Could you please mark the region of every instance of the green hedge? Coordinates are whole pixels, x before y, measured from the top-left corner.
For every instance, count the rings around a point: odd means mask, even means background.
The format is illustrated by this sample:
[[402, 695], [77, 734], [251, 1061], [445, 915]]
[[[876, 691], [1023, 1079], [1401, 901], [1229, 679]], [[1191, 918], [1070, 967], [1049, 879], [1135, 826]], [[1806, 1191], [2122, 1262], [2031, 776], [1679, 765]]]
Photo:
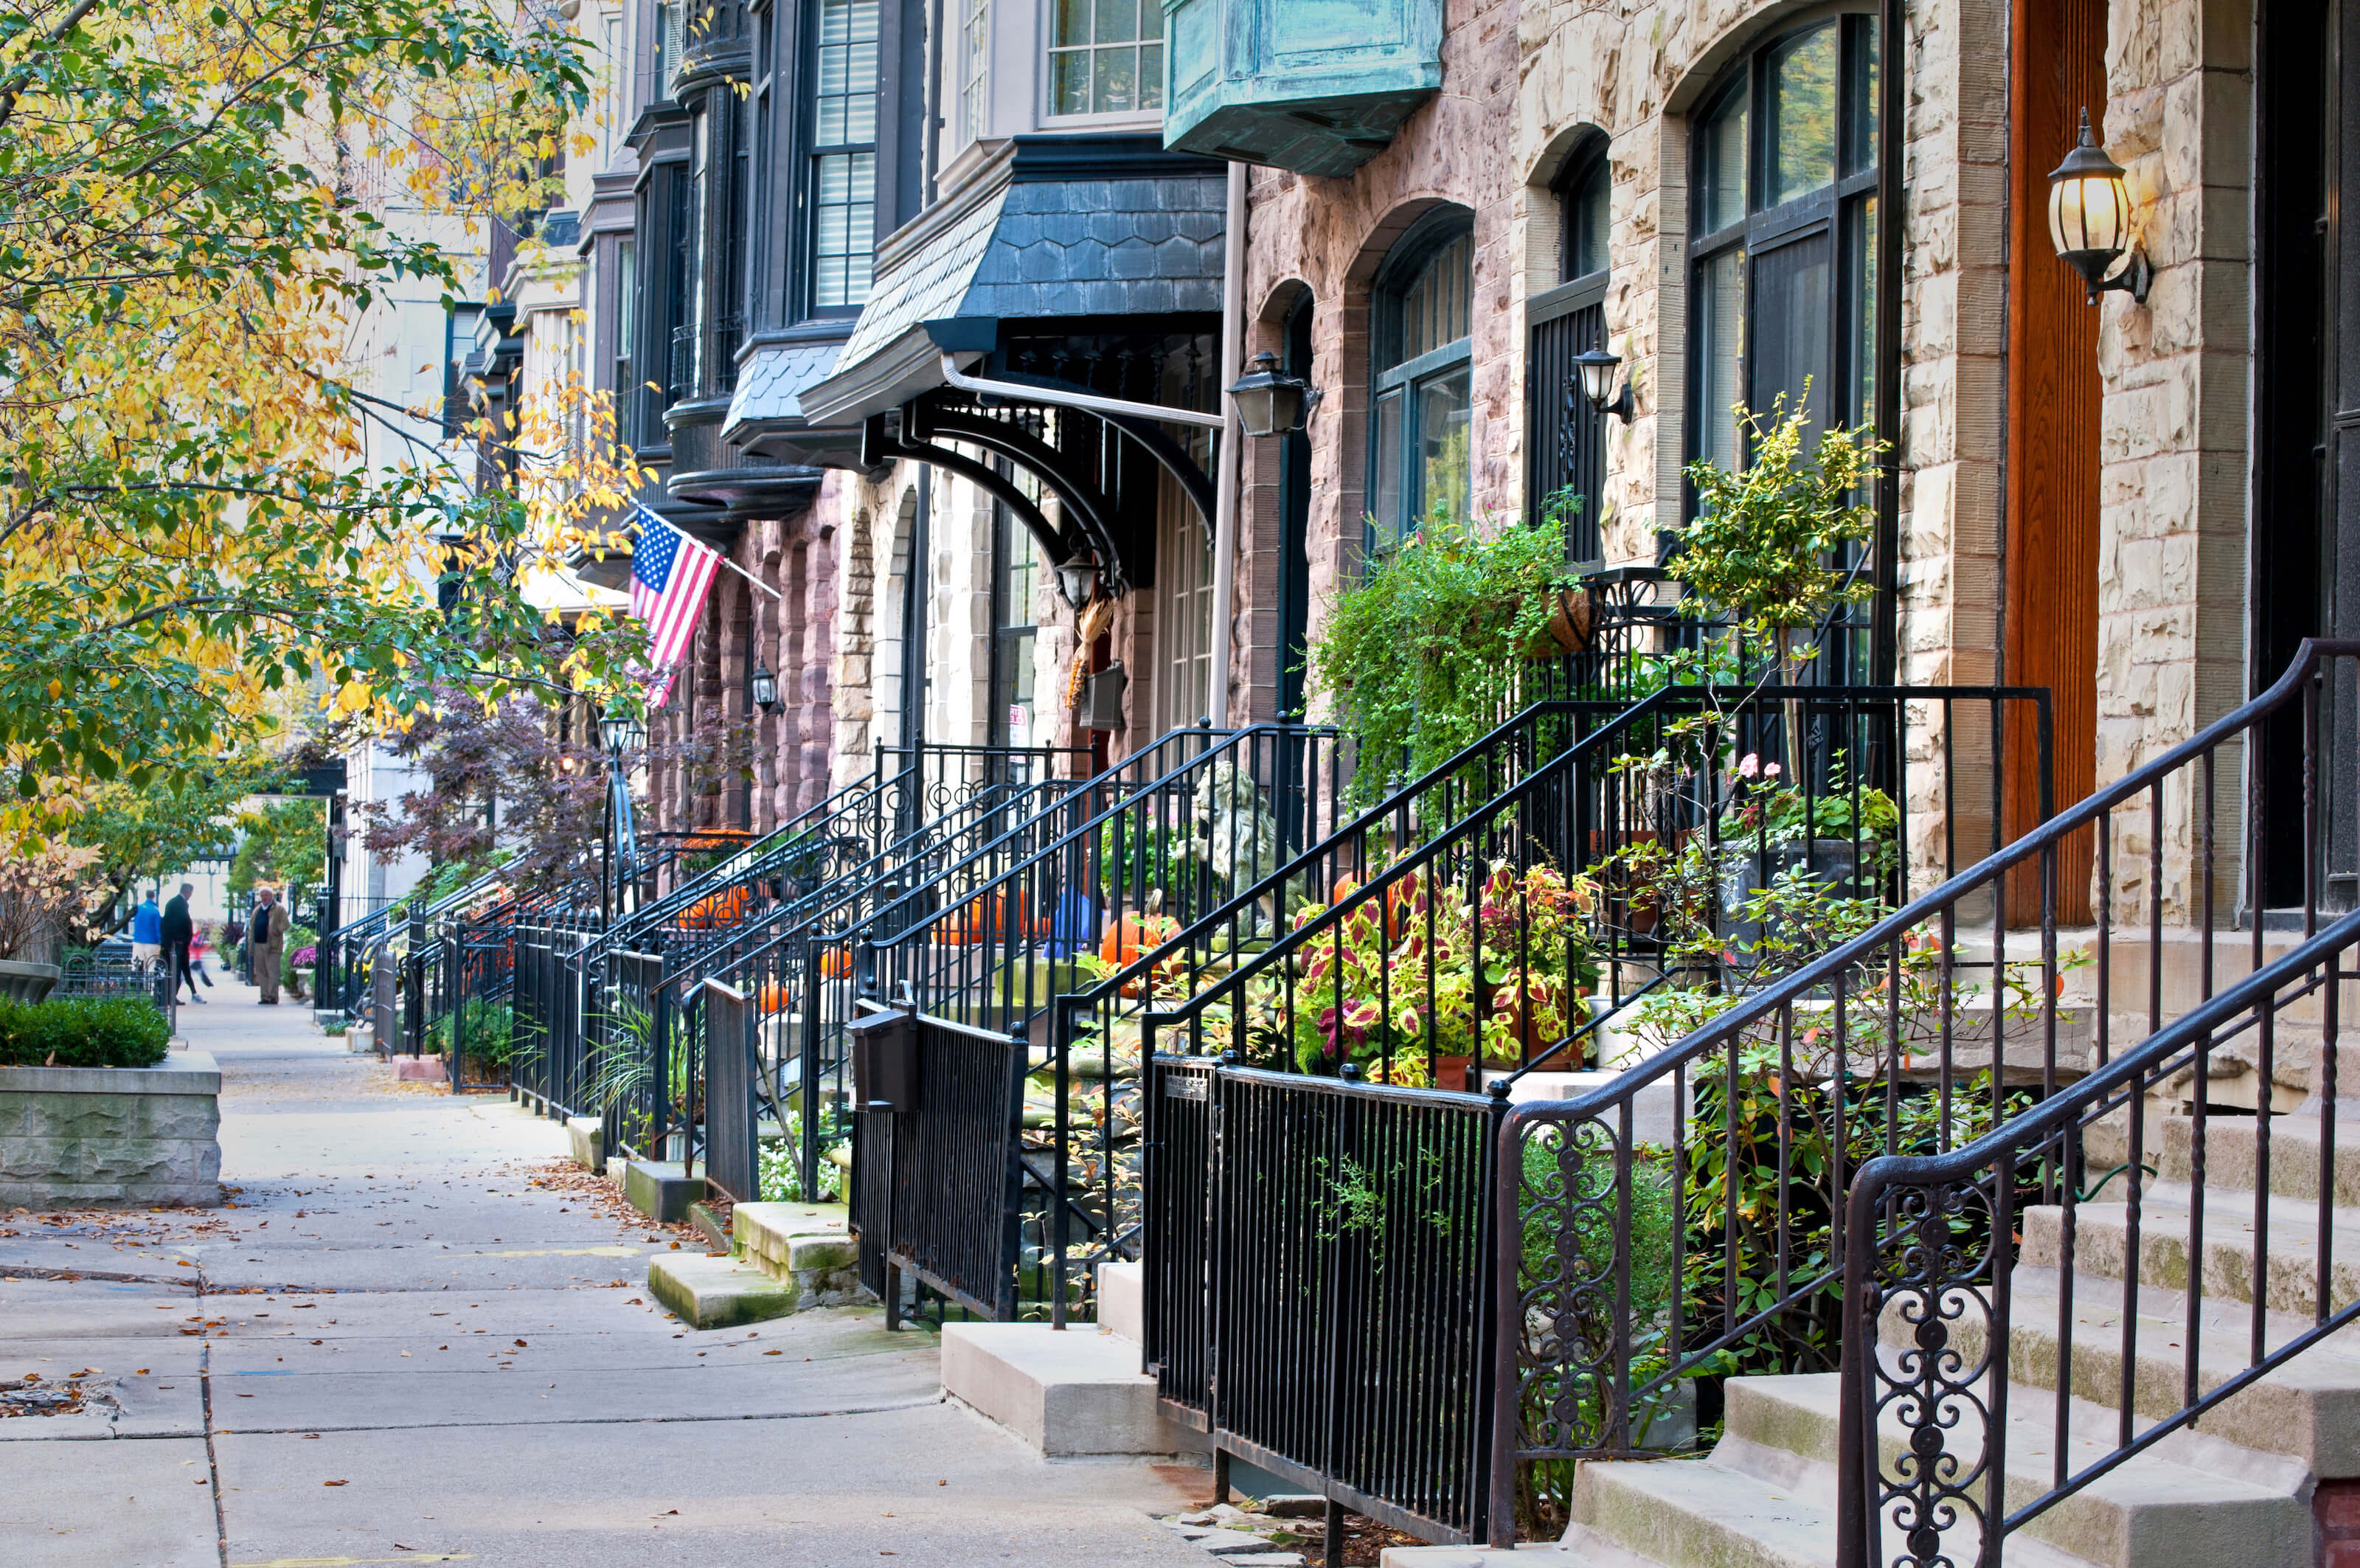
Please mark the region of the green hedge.
[[143, 997], [50, 999], [34, 1004], [0, 998], [0, 1066], [148, 1067], [164, 1060], [172, 1031], [160, 1008]]

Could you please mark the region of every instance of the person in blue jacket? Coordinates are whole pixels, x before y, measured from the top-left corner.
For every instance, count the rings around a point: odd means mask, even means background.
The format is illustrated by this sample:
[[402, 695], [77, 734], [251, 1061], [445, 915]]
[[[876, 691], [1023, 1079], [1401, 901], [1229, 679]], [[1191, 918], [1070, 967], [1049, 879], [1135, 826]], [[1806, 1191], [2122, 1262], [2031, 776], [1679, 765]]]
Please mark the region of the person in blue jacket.
[[131, 923], [134, 964], [142, 970], [152, 969], [161, 957], [162, 915], [152, 891], [135, 908]]

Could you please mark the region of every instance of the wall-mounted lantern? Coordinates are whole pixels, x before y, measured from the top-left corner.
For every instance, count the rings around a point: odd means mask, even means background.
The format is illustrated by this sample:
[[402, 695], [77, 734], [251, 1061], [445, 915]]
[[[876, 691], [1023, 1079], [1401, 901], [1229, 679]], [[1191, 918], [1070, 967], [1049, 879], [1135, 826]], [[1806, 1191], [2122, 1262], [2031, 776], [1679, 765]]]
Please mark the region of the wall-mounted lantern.
[[1281, 374], [1275, 356], [1265, 350], [1253, 358], [1247, 373], [1228, 389], [1236, 404], [1244, 433], [1256, 437], [1295, 434], [1305, 430], [1310, 411], [1319, 401], [1320, 392], [1305, 380]]
[[1610, 414], [1619, 416], [1627, 425], [1632, 420], [1636, 409], [1629, 382], [1624, 380], [1618, 394], [1614, 389], [1617, 374], [1622, 363], [1621, 356], [1601, 348], [1593, 348], [1573, 356], [1572, 362], [1579, 370], [1585, 398], [1601, 417]]
[[[2123, 169], [2095, 142], [2086, 108], [2081, 111], [2078, 142], [2050, 176], [2049, 219], [2053, 244], [2060, 257], [2081, 275], [2092, 305], [2103, 291], [2123, 291], [2144, 304], [2154, 272], [2144, 252], [2130, 239], [2131, 207]], [[2130, 260], [2120, 273], [2107, 275], [2127, 249]]]
[[1098, 584], [1098, 570], [1095, 558], [1086, 555], [1070, 557], [1056, 568], [1061, 591], [1067, 603], [1076, 610], [1086, 608], [1093, 597]]
[[751, 697], [756, 706], [765, 714], [772, 713], [779, 707], [780, 697], [777, 676], [765, 666], [759, 663], [748, 683]]

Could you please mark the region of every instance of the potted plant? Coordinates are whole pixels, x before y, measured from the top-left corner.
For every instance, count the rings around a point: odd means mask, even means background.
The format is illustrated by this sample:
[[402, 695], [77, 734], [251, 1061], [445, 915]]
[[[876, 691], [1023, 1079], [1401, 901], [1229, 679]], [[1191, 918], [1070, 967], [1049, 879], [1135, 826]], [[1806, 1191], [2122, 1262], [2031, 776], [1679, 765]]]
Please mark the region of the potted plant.
[[[1502, 861], [1489, 868], [1471, 903], [1463, 883], [1437, 882], [1414, 870], [1391, 879], [1382, 894], [1370, 894], [1299, 952], [1292, 979], [1295, 1058], [1305, 1071], [1332, 1072], [1347, 1059], [1362, 1062], [1374, 1079], [1398, 1083], [1469, 1087], [1478, 1065], [1513, 1066], [1569, 1037], [1586, 1015], [1585, 999], [1598, 974], [1588, 922], [1598, 907], [1595, 884], [1543, 864], [1523, 870]], [[1323, 912], [1306, 908], [1297, 924]]]
[[1700, 457], [1685, 471], [1697, 497], [1697, 516], [1679, 532], [1675, 568], [1691, 591], [1690, 613], [1721, 610], [1738, 617], [1737, 636], [1767, 637], [1775, 653], [1776, 679], [1791, 685], [1813, 652], [1807, 638], [1834, 609], [1867, 598], [1873, 587], [1847, 570], [1841, 556], [1873, 538], [1875, 513], [1865, 499], [1879, 459], [1889, 448], [1867, 427], [1824, 429], [1807, 451], [1808, 382], [1792, 404], [1782, 391], [1765, 417], [1740, 404], [1732, 409], [1747, 458], [1734, 471]]
[[1535, 526], [1480, 526], [1437, 515], [1392, 551], [1371, 562], [1361, 579], [1338, 596], [1309, 661], [1313, 695], [1332, 700], [1338, 728], [1356, 743], [1355, 773], [1348, 792], [1352, 804], [1371, 804], [1400, 781], [1430, 772], [1497, 724], [1515, 699], [1530, 650], [1550, 640], [1549, 621], [1561, 611], [1557, 592], [1571, 581], [1565, 571], [1562, 525], [1553, 517]]

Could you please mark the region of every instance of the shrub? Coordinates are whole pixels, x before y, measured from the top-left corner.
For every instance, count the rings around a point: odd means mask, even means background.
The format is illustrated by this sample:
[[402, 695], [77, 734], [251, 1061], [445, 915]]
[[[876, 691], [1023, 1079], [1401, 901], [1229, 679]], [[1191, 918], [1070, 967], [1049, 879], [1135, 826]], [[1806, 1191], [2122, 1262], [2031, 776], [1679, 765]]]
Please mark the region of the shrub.
[[172, 1029], [160, 1010], [146, 998], [58, 998], [32, 1003], [0, 999], [0, 1065], [79, 1067], [149, 1067], [161, 1061], [167, 1053]]

